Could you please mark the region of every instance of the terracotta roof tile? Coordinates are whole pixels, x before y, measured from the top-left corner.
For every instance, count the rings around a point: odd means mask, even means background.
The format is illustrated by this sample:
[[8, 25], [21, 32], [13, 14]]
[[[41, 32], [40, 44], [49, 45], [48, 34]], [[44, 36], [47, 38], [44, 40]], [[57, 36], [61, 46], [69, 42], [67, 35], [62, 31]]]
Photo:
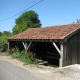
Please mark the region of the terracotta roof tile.
[[73, 32], [77, 29], [80, 28], [80, 23], [75, 23], [77, 24], [68, 24], [64, 25], [54, 26], [42, 28], [31, 28], [18, 34], [13, 36], [9, 38], [8, 39], [8, 40], [21, 39], [63, 39], [68, 35]]

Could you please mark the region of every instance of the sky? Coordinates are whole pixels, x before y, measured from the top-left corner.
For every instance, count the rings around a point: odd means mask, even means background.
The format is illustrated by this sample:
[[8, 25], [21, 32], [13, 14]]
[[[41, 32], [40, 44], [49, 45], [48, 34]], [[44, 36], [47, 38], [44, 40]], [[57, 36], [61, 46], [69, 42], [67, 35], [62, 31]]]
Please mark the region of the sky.
[[[30, 7], [40, 1], [42, 1], [40, 0], [0, 0], [0, 30], [1, 32], [5, 31], [9, 31], [11, 32], [13, 27], [15, 26], [15, 19], [16, 19], [23, 13], [19, 14], [18, 13], [19, 13], [25, 10], [26, 11], [32, 10], [36, 12], [39, 16], [40, 22], [41, 20], [42, 27], [51, 26], [58, 25], [69, 24], [77, 21], [77, 19], [80, 19], [80, 0], [42, 0], [43, 1], [31, 8], [28, 7]], [[16, 15], [17, 13], [18, 15]], [[14, 16], [15, 15], [17, 16]], [[13, 16], [15, 17], [12, 17]], [[13, 18], [10, 18], [11, 17]]]

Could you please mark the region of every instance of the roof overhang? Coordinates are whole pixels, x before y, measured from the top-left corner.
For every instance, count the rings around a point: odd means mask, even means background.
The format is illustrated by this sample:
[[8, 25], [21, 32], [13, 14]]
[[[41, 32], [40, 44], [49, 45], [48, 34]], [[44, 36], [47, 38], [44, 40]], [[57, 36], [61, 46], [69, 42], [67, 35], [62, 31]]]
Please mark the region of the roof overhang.
[[8, 41], [27, 41], [40, 42], [61, 42], [63, 40], [59, 39], [8, 39]]
[[65, 41], [66, 42], [68, 38], [72, 37], [74, 35], [78, 32], [80, 31], [80, 28], [77, 28], [77, 29], [70, 33], [68, 35], [64, 37], [63, 41]]

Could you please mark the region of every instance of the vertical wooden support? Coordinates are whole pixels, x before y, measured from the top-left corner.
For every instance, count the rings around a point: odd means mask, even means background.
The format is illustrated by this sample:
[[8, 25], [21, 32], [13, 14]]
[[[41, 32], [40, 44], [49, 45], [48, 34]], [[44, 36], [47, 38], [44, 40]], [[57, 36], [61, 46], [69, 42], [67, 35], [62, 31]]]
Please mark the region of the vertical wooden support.
[[9, 49], [10, 42], [8, 40], [8, 51]]
[[61, 49], [59, 62], [59, 67], [63, 67], [63, 44], [61, 44], [60, 49]]

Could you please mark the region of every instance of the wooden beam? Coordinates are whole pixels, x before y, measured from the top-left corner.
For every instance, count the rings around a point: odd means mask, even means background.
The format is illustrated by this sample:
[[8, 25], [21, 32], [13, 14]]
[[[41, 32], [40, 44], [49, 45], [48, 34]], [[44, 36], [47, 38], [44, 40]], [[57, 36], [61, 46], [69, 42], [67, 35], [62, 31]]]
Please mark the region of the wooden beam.
[[23, 43], [25, 42], [22, 42], [23, 45], [26, 51], [27, 46], [27, 42]]
[[63, 40], [59, 39], [42, 39], [44, 40], [40, 39], [8, 39], [8, 41], [25, 41], [23, 42], [28, 41], [41, 42], [59, 42]]
[[32, 45], [31, 45], [30, 49], [36, 45], [38, 44], [38, 42], [36, 43]]
[[8, 40], [8, 49], [9, 51], [10, 42]]
[[28, 50], [32, 42], [32, 40], [27, 47], [26, 49]]
[[59, 52], [61, 52], [55, 43], [53, 41], [53, 44], [56, 49], [59, 53], [60, 55], [61, 53]]

